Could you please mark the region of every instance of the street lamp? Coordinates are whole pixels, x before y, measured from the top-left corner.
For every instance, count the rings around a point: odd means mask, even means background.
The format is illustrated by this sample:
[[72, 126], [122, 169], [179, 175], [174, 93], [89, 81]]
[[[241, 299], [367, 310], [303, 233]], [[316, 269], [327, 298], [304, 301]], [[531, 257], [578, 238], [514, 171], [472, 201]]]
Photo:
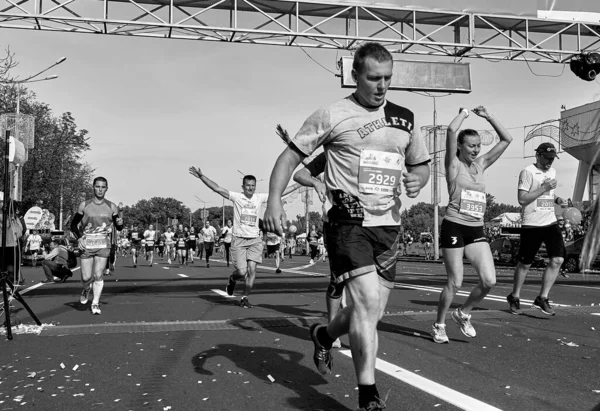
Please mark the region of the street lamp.
[[[201, 199], [197, 196], [195, 195], [196, 200], [203, 203], [203, 209], [202, 216], [203, 224], [206, 217], [206, 206], [205, 208], [206, 202]], [[190, 222], [191, 220], [191, 213], [190, 215]], [[190, 224], [191, 226], [191, 223]]]

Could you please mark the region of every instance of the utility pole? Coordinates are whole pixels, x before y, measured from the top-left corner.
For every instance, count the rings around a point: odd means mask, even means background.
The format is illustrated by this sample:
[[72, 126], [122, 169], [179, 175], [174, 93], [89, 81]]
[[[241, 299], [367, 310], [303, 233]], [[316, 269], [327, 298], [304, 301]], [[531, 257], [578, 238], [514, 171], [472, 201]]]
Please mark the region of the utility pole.
[[309, 255], [309, 243], [308, 239], [310, 227], [309, 224], [309, 193], [310, 189], [307, 187], [305, 191], [305, 213], [306, 233], [305, 246], [307, 255]]

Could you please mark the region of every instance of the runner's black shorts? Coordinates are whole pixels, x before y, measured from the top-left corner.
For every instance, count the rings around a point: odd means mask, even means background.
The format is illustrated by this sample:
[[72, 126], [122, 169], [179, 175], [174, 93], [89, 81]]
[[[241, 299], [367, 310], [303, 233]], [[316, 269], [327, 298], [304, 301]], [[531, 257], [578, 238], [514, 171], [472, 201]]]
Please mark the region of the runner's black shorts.
[[270, 255], [276, 253], [280, 248], [280, 244], [275, 244], [277, 245], [267, 245], [267, 254]]
[[393, 288], [396, 272], [396, 266], [400, 241], [400, 226], [366, 227], [357, 225], [330, 223], [326, 228], [327, 232], [325, 236], [327, 249], [329, 254], [331, 272], [337, 284], [343, 283], [350, 278], [362, 275], [377, 270], [381, 283], [388, 288]]
[[517, 260], [526, 265], [532, 264], [534, 260], [535, 256], [538, 252], [542, 242], [545, 244], [547, 252], [549, 258], [558, 257], [564, 257], [566, 251], [564, 241], [558, 224], [555, 223], [548, 226], [539, 227], [531, 226], [522, 226], [520, 237], [520, 245]]
[[196, 251], [196, 241], [194, 240], [192, 241], [188, 241], [187, 246], [187, 248], [191, 250]]
[[487, 242], [487, 238], [484, 232], [483, 226], [469, 226], [457, 223], [444, 219], [442, 222], [440, 236], [440, 248], [463, 248], [468, 245], [480, 242]]

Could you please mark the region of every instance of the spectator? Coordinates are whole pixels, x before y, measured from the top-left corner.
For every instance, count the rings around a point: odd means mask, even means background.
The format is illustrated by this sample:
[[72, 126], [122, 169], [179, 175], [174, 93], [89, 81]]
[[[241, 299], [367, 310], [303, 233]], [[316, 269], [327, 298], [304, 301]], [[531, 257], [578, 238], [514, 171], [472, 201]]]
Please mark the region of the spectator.
[[46, 278], [42, 283], [64, 282], [74, 274], [71, 271], [68, 267], [68, 249], [63, 245], [59, 245], [57, 240], [53, 239], [49, 242], [50, 253], [43, 252], [44, 259], [41, 264]]
[[37, 256], [41, 251], [42, 237], [39, 235], [37, 230], [33, 230], [31, 234], [27, 238], [25, 247], [24, 251], [32, 256], [32, 265], [34, 268], [37, 264]]
[[[16, 273], [15, 278], [16, 276], [19, 285], [24, 285], [24, 280], [21, 275], [20, 268], [20, 258], [19, 239], [23, 234], [24, 229], [19, 219], [13, 215], [9, 215], [6, 233], [6, 246], [5, 251], [6, 271]], [[3, 219], [2, 213], [0, 213], [0, 230], [2, 229]], [[0, 209], [3, 205], [3, 197], [0, 192]], [[2, 253], [0, 253], [0, 260], [2, 257]], [[2, 246], [0, 238], [0, 247]]]

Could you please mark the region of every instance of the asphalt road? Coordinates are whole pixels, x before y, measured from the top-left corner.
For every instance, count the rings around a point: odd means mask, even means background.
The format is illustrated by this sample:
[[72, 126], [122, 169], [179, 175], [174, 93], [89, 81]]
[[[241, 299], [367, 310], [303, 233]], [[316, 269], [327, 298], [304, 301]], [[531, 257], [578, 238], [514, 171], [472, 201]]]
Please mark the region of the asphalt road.
[[[114, 276], [106, 277], [100, 316], [94, 316], [78, 302], [81, 286], [76, 276], [64, 284], [38, 284], [44, 278], [41, 268], [23, 268], [27, 283], [21, 290], [25, 299], [44, 325], [39, 331], [19, 302], [13, 301], [14, 316], [25, 325], [15, 332], [13, 341], [0, 341], [0, 410], [282, 410], [355, 410], [357, 403], [357, 388], [346, 337], [342, 350], [335, 350], [333, 373], [323, 378], [314, 368], [307, 328], [315, 322], [325, 323], [324, 291], [328, 282], [328, 264], [321, 262], [309, 267], [305, 256], [283, 261], [283, 274], [275, 274], [273, 259], [260, 266], [249, 310], [238, 306], [241, 284], [232, 299], [223, 290], [231, 270], [216, 258], [208, 269], [203, 262], [187, 266], [169, 265], [159, 259], [153, 267], [141, 265], [134, 269], [129, 259], [119, 258]], [[573, 274], [569, 279], [559, 278], [550, 296], [558, 315], [550, 318], [530, 308], [521, 317], [508, 314], [505, 297], [511, 290], [512, 270], [499, 267], [497, 285], [472, 317], [478, 336], [469, 340], [448, 320], [450, 344], [436, 345], [428, 336], [445, 276], [443, 264], [420, 261], [400, 261], [396, 286], [391, 294], [386, 313], [379, 326], [378, 388], [387, 398], [388, 410], [590, 410], [600, 402], [599, 356], [600, 308], [600, 276]], [[531, 272], [521, 300], [533, 300], [540, 289], [540, 271]], [[463, 290], [454, 302], [459, 305], [476, 282], [475, 272], [467, 266]]]

